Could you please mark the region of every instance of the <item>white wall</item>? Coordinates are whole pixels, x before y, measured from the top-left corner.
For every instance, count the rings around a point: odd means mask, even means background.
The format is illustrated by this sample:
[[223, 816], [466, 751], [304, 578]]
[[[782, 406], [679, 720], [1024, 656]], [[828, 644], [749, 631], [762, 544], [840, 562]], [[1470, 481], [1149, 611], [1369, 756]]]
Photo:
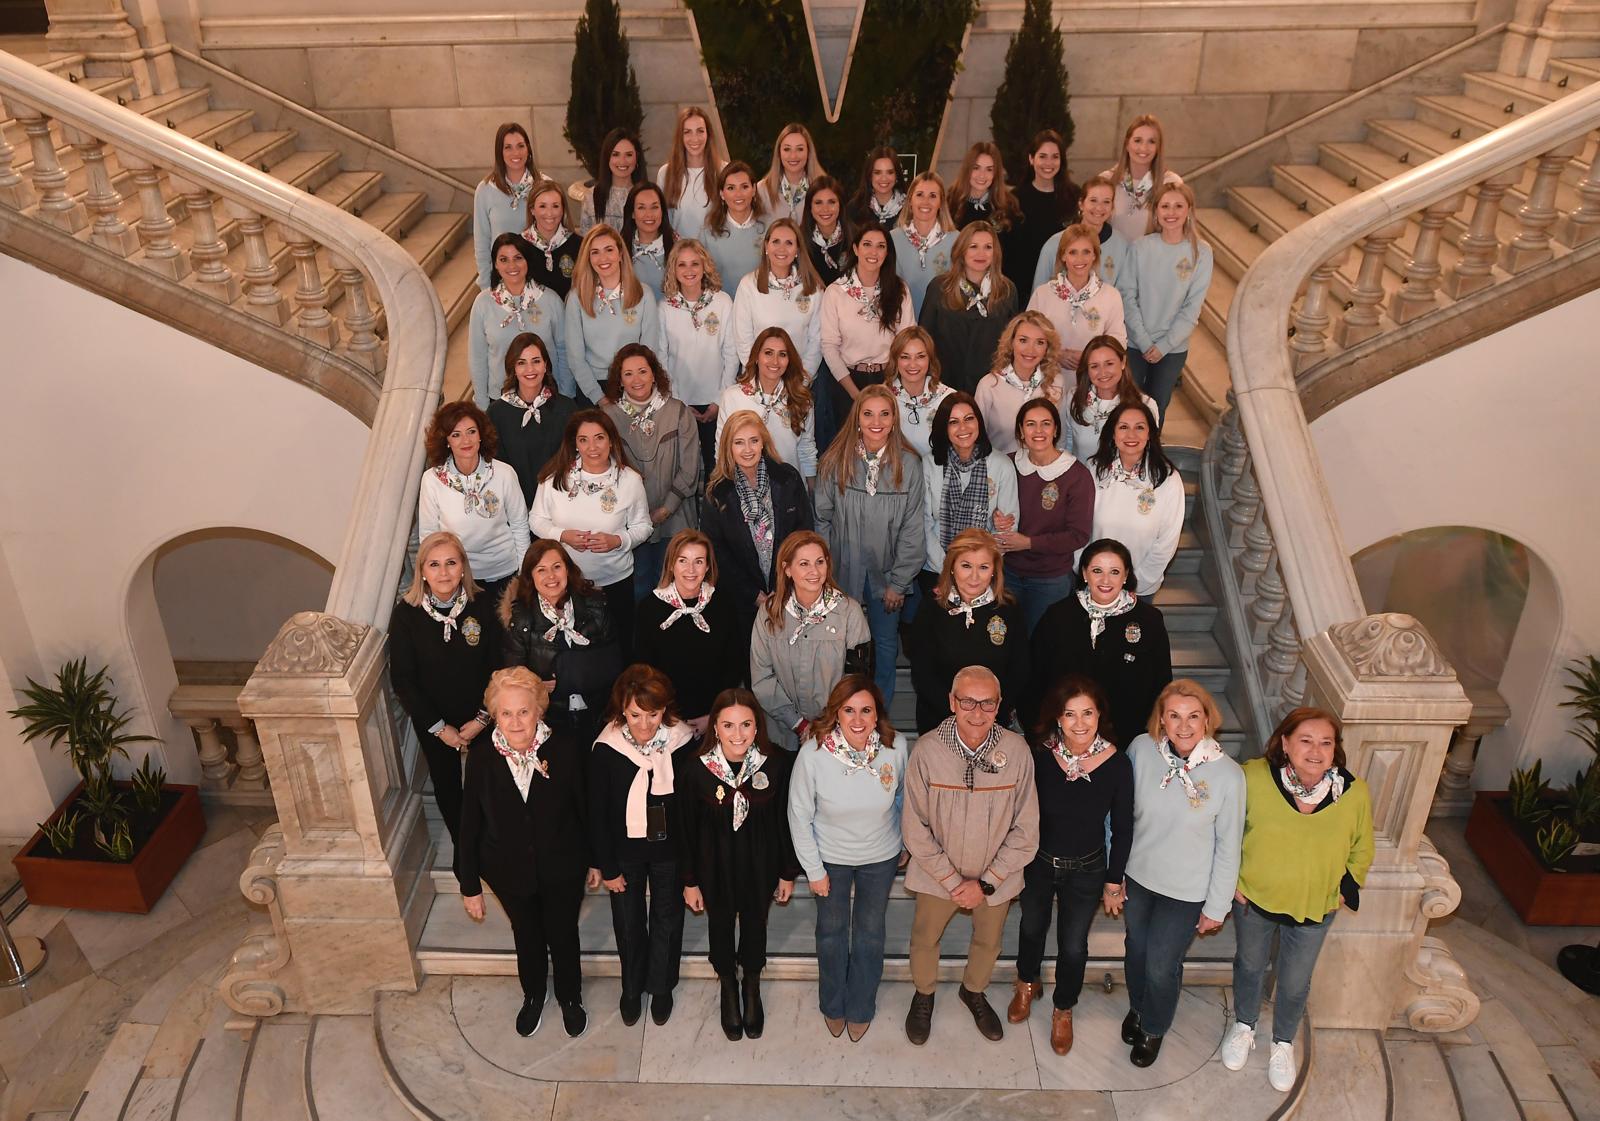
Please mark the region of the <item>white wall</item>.
[[[175, 781], [192, 781], [197, 769], [189, 732], [166, 716], [166, 701], [175, 682], [169, 646], [154, 595], [156, 553], [174, 538], [217, 527], [236, 527], [277, 535], [326, 558], [338, 556], [369, 431], [356, 417], [304, 387], [9, 257], [0, 255], [0, 337], [6, 338], [6, 403], [0, 411], [0, 444], [8, 451], [9, 469], [0, 474], [0, 703], [8, 709], [25, 677], [49, 678], [61, 662], [82, 655], [111, 667], [120, 695], [138, 713], [134, 730], [163, 736], [162, 762]], [[0, 836], [26, 835], [73, 783], [65, 763], [20, 746], [17, 721], [0, 716]]]
[[1594, 324], [1600, 317], [1600, 292], [1593, 292], [1418, 367], [1360, 394], [1316, 420], [1311, 427], [1351, 554], [1400, 532], [1438, 525], [1478, 526], [1514, 537], [1529, 549], [1533, 563], [1529, 595], [1500, 687], [1513, 712], [1509, 723], [1482, 743], [1474, 782], [1481, 789], [1503, 788], [1510, 770], [1542, 757], [1546, 773], [1563, 783], [1590, 760], [1588, 749], [1569, 733], [1562, 669], [1575, 657], [1600, 651], [1600, 588], [1595, 579], [1595, 558], [1600, 555], [1600, 521], [1593, 489], [1600, 480], [1600, 394], [1595, 387]]
[[156, 600], [173, 658], [179, 661], [232, 662], [257, 661], [286, 618], [300, 610], [320, 610], [326, 602], [334, 567], [326, 560], [272, 536], [220, 529], [188, 537], [164, 547], [157, 556], [153, 575]]

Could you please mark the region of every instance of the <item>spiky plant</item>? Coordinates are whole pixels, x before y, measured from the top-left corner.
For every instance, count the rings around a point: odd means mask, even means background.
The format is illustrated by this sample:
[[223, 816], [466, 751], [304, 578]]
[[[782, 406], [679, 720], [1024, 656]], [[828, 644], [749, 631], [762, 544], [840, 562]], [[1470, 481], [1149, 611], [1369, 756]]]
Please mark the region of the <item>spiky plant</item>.
[[1531, 767], [1513, 771], [1508, 784], [1511, 811], [1514, 818], [1523, 824], [1532, 824], [1549, 816], [1550, 810], [1543, 804], [1550, 793], [1549, 783], [1542, 777], [1542, 761], [1536, 760]]
[[156, 737], [129, 733], [125, 730], [132, 720], [132, 713], [119, 710], [119, 702], [114, 694], [108, 666], [89, 674], [84, 659], [76, 659], [61, 667], [54, 687], [41, 685], [30, 678], [22, 692], [29, 702], [10, 711], [10, 715], [25, 722], [22, 737], [27, 742], [47, 737], [53, 749], [65, 744], [71, 764], [85, 783], [96, 773], [109, 778], [114, 757], [127, 757], [127, 745], [143, 742], [157, 742]]
[[140, 767], [130, 776], [135, 803], [139, 810], [146, 813], [154, 813], [159, 809], [162, 798], [162, 790], [166, 781], [166, 772], [160, 766], [152, 766], [153, 756], [147, 755], [141, 763]]
[[1536, 832], [1535, 839], [1541, 860], [1551, 870], [1560, 871], [1559, 865], [1571, 855], [1579, 841], [1579, 834], [1565, 818], [1554, 816]]
[[96, 846], [111, 860], [124, 863], [132, 859], [134, 848], [129, 823], [124, 820], [116, 823], [109, 833], [103, 835], [97, 832], [95, 840]]
[[75, 845], [81, 816], [75, 808], [49, 822], [38, 823], [38, 827], [53, 851], [58, 855], [67, 855]]

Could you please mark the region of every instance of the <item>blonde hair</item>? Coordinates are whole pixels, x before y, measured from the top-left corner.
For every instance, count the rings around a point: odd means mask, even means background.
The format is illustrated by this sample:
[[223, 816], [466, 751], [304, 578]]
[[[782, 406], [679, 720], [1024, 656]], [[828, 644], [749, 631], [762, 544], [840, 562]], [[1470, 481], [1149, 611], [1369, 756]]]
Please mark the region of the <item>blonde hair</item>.
[[1160, 742], [1164, 736], [1162, 717], [1168, 703], [1174, 697], [1185, 697], [1195, 700], [1201, 705], [1206, 721], [1205, 736], [1215, 738], [1221, 723], [1220, 709], [1212, 695], [1196, 681], [1186, 678], [1177, 678], [1164, 687], [1157, 698], [1147, 722], [1146, 731], [1154, 741]]
[[1084, 220], [1083, 203], [1091, 189], [1097, 187], [1103, 187], [1110, 191], [1113, 205], [1115, 201], [1116, 183], [1109, 172], [1101, 172], [1085, 181], [1080, 191], [1077, 223], [1082, 224]]
[[909, 343], [915, 341], [922, 344], [928, 356], [927, 389], [935, 388], [941, 385], [941, 366], [938, 358], [936, 345], [930, 333], [919, 324], [914, 324], [899, 331], [891, 344], [884, 384], [891, 387], [900, 382], [899, 359]]
[[686, 184], [689, 167], [682, 139], [683, 127], [692, 117], [699, 117], [705, 122], [707, 134], [706, 146], [703, 154], [706, 184], [709, 190], [724, 161], [710, 114], [699, 105], [689, 105], [678, 112], [674, 126], [672, 147], [661, 185], [670, 207], [679, 205]]
[[785, 347], [789, 355], [781, 381], [788, 404], [788, 422], [796, 437], [803, 432], [805, 422], [812, 409], [814, 401], [799, 352], [791, 336], [782, 327], [770, 326], [758, 333], [754, 340], [745, 366], [736, 379], [736, 384], [760, 384], [759, 360], [762, 347], [768, 339], [777, 338]]
[[898, 405], [894, 392], [882, 383], [863, 387], [852, 403], [850, 409], [835, 438], [822, 457], [818, 466], [816, 487], [831, 479], [841, 496], [848, 486], [853, 473], [857, 444], [861, 441], [860, 416], [863, 406], [870, 400], [877, 400], [886, 404], [890, 412], [891, 426], [887, 441], [879, 454], [888, 456], [893, 486], [898, 487], [902, 484], [904, 464], [912, 453], [901, 432]]
[[930, 170], [921, 173], [912, 178], [905, 189], [906, 201], [898, 215], [895, 223], [897, 227], [909, 227], [913, 225], [911, 201], [918, 185], [924, 183], [930, 183], [938, 190], [939, 206], [936, 219], [941, 231], [949, 231], [955, 226], [946, 201], [947, 191], [945, 183], [937, 173]]
[[792, 267], [799, 276], [801, 292], [806, 296], [820, 291], [824, 286], [811, 261], [807, 246], [807, 240], [798, 223], [789, 217], [781, 217], [772, 221], [767, 227], [762, 237], [761, 250], [754, 273], [756, 289], [763, 294], [770, 292], [767, 247], [774, 230], [787, 229], [793, 234], [796, 244], [796, 257]]
[[1155, 130], [1157, 142], [1156, 153], [1151, 164], [1152, 183], [1161, 184], [1166, 176], [1164, 131], [1158, 118], [1150, 114], [1143, 114], [1134, 118], [1127, 127], [1118, 154], [1117, 161], [1111, 172], [1114, 188], [1129, 176], [1131, 169], [1127, 149], [1133, 133], [1141, 127], [1150, 127]]
[[1027, 310], [1018, 314], [1008, 323], [999, 339], [990, 371], [997, 373], [1008, 365], [1014, 365], [1015, 338], [1023, 324], [1036, 328], [1044, 335], [1047, 350], [1038, 367], [1045, 373], [1041, 385], [1041, 393], [1048, 390], [1059, 378], [1062, 347], [1059, 335], [1054, 326], [1044, 314], [1036, 310]]
[[1079, 222], [1067, 227], [1062, 231], [1057, 249], [1052, 276], [1063, 274], [1066, 270], [1065, 255], [1071, 243], [1080, 240], [1087, 240], [1093, 248], [1093, 259], [1090, 270], [1091, 278], [1097, 276], [1101, 259], [1101, 249], [1098, 235], [1086, 224]]
[[516, 666], [493, 672], [484, 695], [484, 707], [493, 717], [496, 702], [501, 694], [511, 689], [524, 689], [533, 696], [538, 719], [542, 719], [544, 713], [548, 707], [549, 691], [544, 681], [532, 670], [525, 666]]
[[745, 409], [734, 412], [724, 421], [721, 433], [717, 440], [717, 446], [714, 468], [707, 482], [707, 492], [708, 498], [721, 483], [732, 480], [739, 469], [732, 457], [731, 448], [732, 440], [746, 428], [754, 426], [760, 436], [764, 456], [772, 460], [781, 462], [773, 444], [770, 433], [758, 413], [752, 410]]
[[[760, 181], [760, 187], [775, 204], [780, 199], [779, 187], [783, 174], [780, 153], [784, 138], [797, 134], [803, 137], [807, 146], [807, 158], [805, 176], [808, 186], [825, 173], [818, 159], [816, 146], [812, 136], [803, 124], [794, 121], [781, 129], [774, 142], [769, 170]], [[844, 202], [841, 198], [841, 208]]]
[[705, 550], [707, 561], [706, 584], [717, 585], [719, 572], [713, 545], [709, 536], [700, 530], [690, 528], [681, 530], [670, 539], [665, 552], [662, 572], [656, 588], [664, 588], [674, 582], [673, 569], [678, 558], [686, 547], [699, 546]]
[[427, 587], [424, 575], [424, 566], [431, 553], [440, 547], [447, 545], [455, 549], [459, 558], [462, 572], [462, 585], [466, 588], [468, 601], [483, 588], [473, 579], [470, 563], [464, 546], [457, 535], [448, 531], [437, 531], [430, 534], [421, 541], [416, 558], [412, 580], [402, 600], [411, 606], [420, 607], [427, 592]]
[[1188, 185], [1179, 181], [1167, 181], [1158, 185], [1153, 192], [1149, 202], [1146, 235], [1159, 232], [1157, 213], [1159, 202], [1167, 194], [1178, 193], [1185, 199], [1188, 209], [1184, 226], [1184, 235], [1189, 242], [1192, 254], [1198, 259], [1200, 241], [1197, 230], [1195, 209], [1196, 201], [1194, 193]]
[[966, 306], [966, 297], [962, 294], [960, 283], [965, 277], [964, 257], [974, 238], [981, 234], [987, 234], [993, 241], [994, 253], [986, 275], [991, 283], [990, 300], [998, 303], [1011, 295], [1015, 287], [1002, 271], [1002, 249], [998, 232], [988, 220], [979, 220], [968, 224], [959, 232], [951, 252], [950, 268], [940, 279], [943, 304], [948, 310], [963, 311]]
[[558, 182], [548, 178], [537, 179], [530, 191], [526, 201], [524, 218], [526, 225], [523, 233], [525, 237], [537, 228], [534, 218], [534, 205], [544, 194], [555, 193], [561, 199], [562, 205], [560, 224], [570, 234], [575, 232], [569, 217], [566, 206], [566, 192]]
[[1013, 598], [1004, 586], [1003, 552], [997, 540], [988, 532], [980, 528], [970, 528], [957, 534], [946, 549], [944, 561], [935, 589], [935, 603], [942, 608], [946, 598], [954, 587], [953, 571], [955, 563], [963, 556], [980, 551], [987, 551], [992, 555], [994, 562], [991, 583], [995, 600], [1001, 603], [1009, 603]]
[[590, 262], [590, 251], [598, 240], [609, 237], [616, 242], [619, 256], [619, 275], [622, 291], [622, 304], [627, 309], [639, 304], [643, 297], [643, 287], [637, 278], [631, 262], [631, 255], [620, 234], [606, 223], [600, 223], [590, 229], [581, 242], [572, 276], [572, 290], [581, 309], [592, 318], [596, 315], [596, 296], [597, 276]]
[[702, 292], [715, 292], [722, 288], [721, 276], [711, 255], [702, 243], [692, 238], [684, 238], [677, 241], [667, 255], [662, 282], [662, 295], [667, 298], [678, 296], [681, 290], [675, 271], [676, 265], [681, 257], [688, 254], [698, 255], [703, 267]]

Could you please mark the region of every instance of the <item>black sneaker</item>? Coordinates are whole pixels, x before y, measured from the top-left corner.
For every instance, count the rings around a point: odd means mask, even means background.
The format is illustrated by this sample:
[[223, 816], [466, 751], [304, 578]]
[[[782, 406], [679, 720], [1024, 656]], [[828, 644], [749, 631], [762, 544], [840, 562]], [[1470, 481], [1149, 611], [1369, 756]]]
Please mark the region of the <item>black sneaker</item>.
[[542, 1013], [546, 997], [542, 995], [537, 998], [526, 996], [523, 1004], [516, 1017], [516, 1032], [524, 1038], [533, 1035], [538, 1029], [542, 1022]]
[[563, 1024], [566, 1034], [573, 1039], [585, 1034], [588, 1022], [587, 1013], [580, 999], [561, 1006]]
[[653, 994], [651, 1001], [651, 1016], [654, 1023], [658, 1026], [666, 1025], [673, 1010], [674, 1002], [672, 993]]
[[908, 1039], [914, 1045], [921, 1046], [927, 1042], [931, 1029], [931, 1021], [935, 994], [914, 992], [907, 1016], [905, 1028]]
[[630, 1027], [637, 1023], [642, 1013], [642, 995], [623, 993], [619, 1003], [619, 1009], [622, 1021], [625, 1025]]
[[1157, 1060], [1165, 1036], [1159, 1035], [1147, 1035], [1141, 1031], [1138, 1041], [1133, 1044], [1130, 1056], [1130, 1061], [1135, 1067], [1144, 1068], [1151, 1066]]

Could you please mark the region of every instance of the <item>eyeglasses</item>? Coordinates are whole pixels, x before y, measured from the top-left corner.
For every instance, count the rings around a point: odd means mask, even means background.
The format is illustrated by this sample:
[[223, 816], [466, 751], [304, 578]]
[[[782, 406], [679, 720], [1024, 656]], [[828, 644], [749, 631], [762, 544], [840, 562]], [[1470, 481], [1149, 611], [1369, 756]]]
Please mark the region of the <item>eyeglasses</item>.
[[956, 695], [955, 699], [957, 704], [962, 711], [970, 712], [977, 708], [986, 713], [992, 713], [996, 711], [998, 706], [998, 698], [992, 698], [978, 699]]

